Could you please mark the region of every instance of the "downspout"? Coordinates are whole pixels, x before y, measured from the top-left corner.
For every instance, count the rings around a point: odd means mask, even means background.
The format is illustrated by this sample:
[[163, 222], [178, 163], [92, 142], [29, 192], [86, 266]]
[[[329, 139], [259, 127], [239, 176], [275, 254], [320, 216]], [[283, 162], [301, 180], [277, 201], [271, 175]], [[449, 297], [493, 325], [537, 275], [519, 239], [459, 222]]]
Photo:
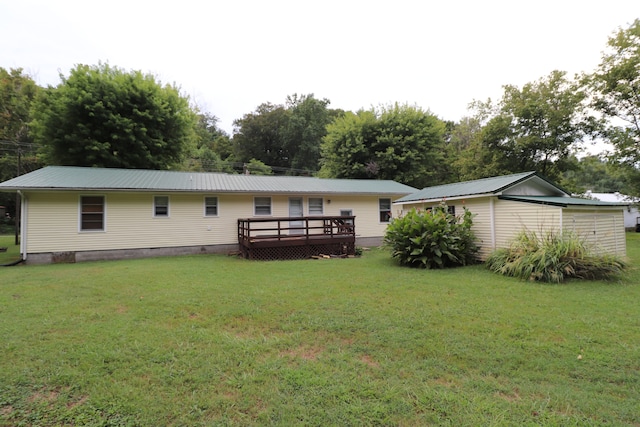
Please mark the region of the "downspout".
[[24, 228], [21, 228], [25, 225], [23, 221], [26, 217], [25, 213], [26, 209], [26, 199], [19, 189], [17, 192], [20, 196], [21, 200], [20, 225], [21, 225], [20, 244], [20, 248], [21, 258], [17, 260], [7, 264], [1, 264], [0, 267], [5, 267], [14, 266], [26, 261], [26, 250], [25, 252], [26, 245], [24, 237], [26, 236], [26, 232]]
[[491, 197], [490, 198], [490, 203], [489, 208], [490, 212], [490, 223], [491, 243], [491, 247], [492, 251], [496, 249], [496, 237], [495, 218], [494, 201], [495, 197], [493, 196]]
[[20, 233], [20, 250], [22, 257], [22, 261], [26, 261], [27, 257], [27, 251], [26, 253], [27, 243], [27, 198], [19, 189], [17, 191], [21, 198], [21, 205], [20, 226], [21, 224]]

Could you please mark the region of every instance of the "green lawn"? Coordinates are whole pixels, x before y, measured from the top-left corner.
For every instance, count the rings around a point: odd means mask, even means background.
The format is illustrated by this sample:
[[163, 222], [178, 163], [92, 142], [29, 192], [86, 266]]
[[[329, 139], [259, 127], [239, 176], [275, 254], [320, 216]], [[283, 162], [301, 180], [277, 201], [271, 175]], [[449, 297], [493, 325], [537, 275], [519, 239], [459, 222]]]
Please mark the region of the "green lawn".
[[[640, 425], [640, 270], [633, 269], [618, 281], [572, 282], [562, 285], [528, 283], [491, 274], [482, 265], [443, 271], [413, 270], [396, 266], [387, 253], [371, 250], [358, 259], [253, 262], [231, 257], [209, 255], [63, 265], [6, 267], [0, 271], [0, 426], [31, 425], [93, 425], [97, 426], [300, 425], [328, 426], [369, 425], [506, 425]], [[632, 265], [640, 262], [640, 234], [629, 233], [628, 250]]]

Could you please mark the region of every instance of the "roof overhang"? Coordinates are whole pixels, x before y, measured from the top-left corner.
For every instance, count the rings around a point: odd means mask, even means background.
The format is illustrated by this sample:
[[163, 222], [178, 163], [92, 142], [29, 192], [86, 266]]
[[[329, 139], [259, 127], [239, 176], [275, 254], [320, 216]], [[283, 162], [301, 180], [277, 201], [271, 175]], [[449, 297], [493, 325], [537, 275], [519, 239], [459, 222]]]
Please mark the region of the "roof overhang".
[[518, 196], [502, 195], [498, 197], [500, 200], [504, 200], [544, 205], [561, 207], [565, 208], [570, 207], [593, 208], [612, 208], [619, 209], [628, 206], [628, 203], [605, 202], [589, 199], [583, 199], [570, 197], [554, 196]]
[[405, 205], [418, 204], [425, 203], [423, 204], [437, 203], [451, 201], [462, 200], [466, 200], [480, 198], [484, 198], [494, 196], [496, 196], [496, 194], [487, 193], [489, 194], [483, 194], [465, 195], [450, 197], [444, 197], [428, 199], [420, 199], [410, 200], [398, 202], [398, 201], [392, 203], [395, 205]]

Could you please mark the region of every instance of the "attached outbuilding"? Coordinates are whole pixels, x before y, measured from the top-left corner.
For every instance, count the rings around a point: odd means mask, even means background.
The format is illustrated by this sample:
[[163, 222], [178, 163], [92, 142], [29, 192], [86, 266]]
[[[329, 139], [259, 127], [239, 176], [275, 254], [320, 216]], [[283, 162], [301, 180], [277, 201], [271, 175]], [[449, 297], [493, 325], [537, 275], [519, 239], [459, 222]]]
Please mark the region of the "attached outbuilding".
[[[21, 196], [21, 253], [28, 263], [66, 262], [182, 254], [240, 251], [239, 242], [260, 237], [262, 246], [272, 237], [277, 247], [305, 239], [304, 246], [321, 237], [308, 235], [318, 233], [338, 244], [348, 244], [352, 249], [354, 238], [358, 245], [379, 245], [391, 217], [392, 202], [418, 189], [392, 181], [379, 180], [325, 179], [307, 177], [240, 175], [169, 171], [51, 166], [0, 183], [0, 191], [17, 191]], [[296, 249], [289, 254], [298, 255], [306, 253]]]
[[627, 231], [639, 231], [640, 214], [638, 208], [638, 204], [640, 203], [640, 199], [619, 193], [621, 192], [607, 193], [600, 193], [587, 191], [585, 195], [588, 198], [605, 202], [624, 203], [626, 204], [626, 208], [624, 212], [624, 223]]
[[626, 256], [624, 212], [627, 208], [627, 202], [605, 202], [598, 200], [571, 197], [569, 193], [535, 172], [521, 173], [437, 186], [425, 188], [394, 201], [394, 211], [398, 216], [412, 209], [428, 209], [443, 202], [458, 215], [465, 207], [475, 215], [473, 219], [473, 229], [480, 245], [479, 258], [484, 259], [495, 249], [508, 246], [511, 240], [522, 230], [540, 232], [568, 230], [574, 232], [588, 241], [600, 252]]

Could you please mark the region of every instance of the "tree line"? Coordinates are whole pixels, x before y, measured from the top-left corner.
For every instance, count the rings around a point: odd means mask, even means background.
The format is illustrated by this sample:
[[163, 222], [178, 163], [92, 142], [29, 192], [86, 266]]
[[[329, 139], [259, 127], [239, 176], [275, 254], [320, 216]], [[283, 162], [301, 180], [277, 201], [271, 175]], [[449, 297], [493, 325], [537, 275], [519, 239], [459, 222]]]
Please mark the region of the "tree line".
[[[330, 101], [310, 94], [291, 94], [280, 104], [266, 102], [233, 122], [232, 136], [219, 128], [216, 116], [197, 107], [174, 85], [163, 85], [155, 76], [136, 71], [127, 71], [108, 64], [78, 65], [56, 86], [40, 87], [21, 69], [0, 70], [0, 180], [46, 165], [75, 165], [79, 166], [185, 170], [264, 174], [301, 174], [338, 178], [391, 179], [420, 188], [433, 185], [518, 172], [536, 170], [571, 191], [620, 191], [640, 196], [640, 19], [612, 34], [596, 70], [571, 77], [559, 70], [521, 87], [505, 85], [500, 99], [471, 102], [468, 115], [455, 122], [442, 120], [435, 113], [415, 105], [392, 104], [352, 112], [330, 108]], [[608, 142], [613, 148], [607, 155], [579, 157], [581, 149], [594, 142]]]

